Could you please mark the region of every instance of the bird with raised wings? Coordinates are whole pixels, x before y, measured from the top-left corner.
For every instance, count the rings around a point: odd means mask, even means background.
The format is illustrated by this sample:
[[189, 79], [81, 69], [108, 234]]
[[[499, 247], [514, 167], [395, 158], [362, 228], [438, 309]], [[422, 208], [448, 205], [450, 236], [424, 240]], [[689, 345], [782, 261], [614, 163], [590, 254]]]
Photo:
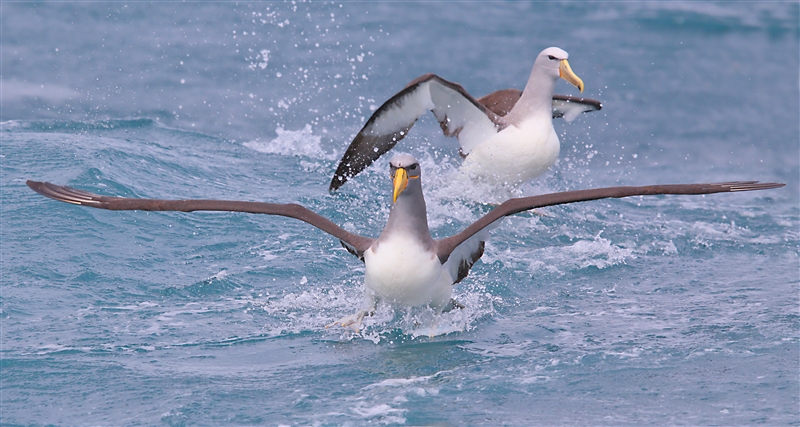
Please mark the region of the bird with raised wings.
[[560, 150], [560, 143], [552, 122], [553, 117], [562, 117], [570, 121], [582, 113], [601, 109], [601, 103], [595, 100], [554, 94], [557, 81], [561, 78], [574, 85], [583, 93], [584, 83], [571, 69], [566, 51], [556, 47], [551, 47], [542, 51], [537, 57], [524, 90], [508, 89], [497, 91], [478, 99], [473, 98], [463, 87], [433, 74], [427, 74], [415, 79], [376, 110], [348, 147], [338, 165], [329, 187], [332, 192], [365, 169], [404, 138], [417, 120], [428, 110], [433, 112], [445, 135], [458, 137], [461, 153], [464, 159], [461, 169], [467, 176], [499, 183], [520, 183], [541, 175], [555, 163]]
[[401, 306], [428, 306], [440, 313], [462, 306], [452, 299], [452, 286], [466, 277], [471, 267], [483, 254], [484, 242], [488, 237], [488, 230], [492, 224], [506, 216], [540, 207], [607, 198], [617, 198], [640, 195], [679, 194], [704, 194], [760, 190], [782, 187], [781, 183], [758, 183], [753, 181], [705, 184], [686, 184], [612, 187], [554, 193], [507, 200], [455, 235], [435, 240], [431, 235], [428, 226], [425, 201], [422, 193], [420, 165], [414, 157], [405, 154], [393, 157], [390, 162], [392, 182], [392, 206], [385, 226], [377, 239], [349, 232], [327, 219], [300, 205], [218, 200], [172, 200], [108, 197], [45, 182], [27, 181], [27, 185], [36, 192], [53, 199], [73, 204], [110, 210], [177, 211], [220, 211], [278, 215], [301, 220], [339, 239], [345, 248], [365, 263], [365, 282], [366, 304], [362, 309], [333, 323], [359, 330], [363, 317], [374, 311], [378, 299]]

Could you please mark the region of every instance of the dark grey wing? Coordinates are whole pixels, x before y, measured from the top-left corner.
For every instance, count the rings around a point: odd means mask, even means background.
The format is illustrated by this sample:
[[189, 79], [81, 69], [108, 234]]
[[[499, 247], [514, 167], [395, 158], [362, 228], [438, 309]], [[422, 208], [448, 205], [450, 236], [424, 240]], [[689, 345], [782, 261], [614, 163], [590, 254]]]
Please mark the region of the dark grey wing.
[[567, 122], [571, 122], [578, 116], [583, 113], [594, 111], [602, 109], [602, 104], [600, 101], [588, 98], [577, 97], [565, 95], [559, 95], [557, 94], [553, 96], [552, 104], [553, 118], [563, 117]]
[[363, 258], [363, 253], [371, 246], [374, 239], [348, 232], [324, 217], [300, 205], [294, 204], [277, 204], [257, 202], [232, 201], [222, 200], [170, 200], [125, 198], [104, 196], [64, 186], [60, 186], [45, 182], [29, 181], [25, 183], [37, 193], [56, 200], [73, 204], [108, 210], [176, 211], [184, 212], [203, 211], [241, 212], [259, 214], [277, 215], [301, 220], [339, 239], [348, 250], [359, 258]]
[[643, 195], [695, 195], [728, 192], [752, 191], [778, 188], [786, 185], [781, 183], [759, 183], [755, 181], [743, 181], [741, 182], [689, 184], [658, 185], [644, 186], [624, 186], [572, 191], [509, 199], [485, 215], [456, 235], [436, 241], [437, 249], [437, 254], [442, 263], [447, 262], [450, 257], [460, 245], [505, 216], [541, 207], [608, 198], [618, 198]]
[[[552, 118], [563, 118], [570, 123], [575, 118], [582, 113], [600, 110], [602, 106], [601, 102], [593, 99], [555, 94], [552, 100]], [[522, 95], [522, 91], [517, 89], [506, 89], [494, 92], [478, 99], [485, 107], [499, 116], [506, 116], [513, 108], [516, 103]]]
[[432, 111], [439, 122], [445, 135], [458, 137], [462, 151], [466, 154], [476, 145], [501, 129], [502, 125], [496, 115], [487, 109], [470, 95], [459, 85], [441, 78], [433, 74], [426, 74], [416, 79], [377, 109], [356, 136], [345, 152], [330, 183], [329, 190], [334, 191], [340, 187], [348, 180], [362, 171], [403, 139], [419, 117], [427, 111]]

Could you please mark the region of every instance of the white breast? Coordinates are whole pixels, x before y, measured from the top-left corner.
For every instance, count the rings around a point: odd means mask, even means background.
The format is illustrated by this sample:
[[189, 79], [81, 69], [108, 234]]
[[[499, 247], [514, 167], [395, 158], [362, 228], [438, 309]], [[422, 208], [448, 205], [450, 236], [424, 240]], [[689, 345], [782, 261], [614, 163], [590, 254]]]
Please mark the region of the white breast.
[[435, 308], [443, 308], [450, 300], [453, 280], [436, 255], [426, 251], [419, 242], [398, 233], [397, 236], [381, 242], [376, 251], [372, 247], [365, 252], [365, 263], [366, 267], [365, 282], [366, 287], [376, 293], [376, 295], [390, 302], [410, 306], [420, 306], [429, 305]]
[[504, 182], [515, 183], [527, 181], [544, 173], [554, 164], [558, 156], [560, 148], [559, 139], [552, 125], [552, 118], [548, 116], [537, 118], [533, 117], [522, 122], [518, 125], [511, 125], [479, 145], [468, 155], [463, 164], [462, 170], [468, 174], [498, 182]]

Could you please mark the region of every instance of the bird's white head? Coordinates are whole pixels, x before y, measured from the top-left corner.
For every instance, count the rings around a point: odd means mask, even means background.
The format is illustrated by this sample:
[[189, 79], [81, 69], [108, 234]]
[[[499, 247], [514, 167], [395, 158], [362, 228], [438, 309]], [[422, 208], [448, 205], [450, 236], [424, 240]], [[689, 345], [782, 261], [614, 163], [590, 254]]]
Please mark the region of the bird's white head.
[[539, 67], [550, 75], [555, 78], [559, 77], [576, 86], [582, 93], [584, 89], [584, 83], [572, 70], [568, 61], [568, 53], [557, 47], [549, 47], [541, 52], [535, 61], [534, 68]]
[[393, 202], [396, 202], [398, 197], [408, 186], [409, 180], [413, 179], [417, 180], [420, 178], [421, 172], [418, 161], [412, 156], [407, 154], [400, 154], [393, 157], [390, 161], [390, 167], [393, 184]]

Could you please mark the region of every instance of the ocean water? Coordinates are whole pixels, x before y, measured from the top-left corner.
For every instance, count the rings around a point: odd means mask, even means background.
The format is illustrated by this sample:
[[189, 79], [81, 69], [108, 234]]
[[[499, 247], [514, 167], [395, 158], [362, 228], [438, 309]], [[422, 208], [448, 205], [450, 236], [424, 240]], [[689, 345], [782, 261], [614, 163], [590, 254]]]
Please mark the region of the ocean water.
[[[0, 8], [0, 425], [800, 425], [800, 28], [797, 2], [686, 3], [316, 2], [2, 2]], [[494, 232], [482, 259], [454, 292], [466, 309], [439, 316], [382, 305], [360, 333], [324, 325], [356, 310], [362, 302], [363, 265], [322, 232], [291, 219], [231, 213], [161, 213], [100, 211], [58, 203], [29, 191], [25, 179], [46, 180], [108, 195], [161, 198], [218, 198], [303, 204], [351, 230], [377, 236], [389, 212], [388, 158], [380, 161], [333, 195], [326, 188], [340, 155], [374, 109], [418, 75], [431, 71], [459, 83], [478, 96], [506, 87], [523, 87], [536, 53], [553, 44], [569, 51], [571, 66], [586, 84], [585, 96], [603, 100], [603, 110], [556, 126], [562, 141], [561, 158], [548, 174], [515, 190], [465, 188], [451, 179], [459, 163], [456, 141], [443, 137], [434, 119], [426, 115], [396, 148], [420, 158], [432, 231], [438, 237], [458, 231], [505, 197], [601, 186], [741, 180], [781, 181], [785, 188], [755, 193], [623, 199], [553, 207], [509, 218]], [[561, 81], [557, 92], [577, 96], [575, 88]]]

